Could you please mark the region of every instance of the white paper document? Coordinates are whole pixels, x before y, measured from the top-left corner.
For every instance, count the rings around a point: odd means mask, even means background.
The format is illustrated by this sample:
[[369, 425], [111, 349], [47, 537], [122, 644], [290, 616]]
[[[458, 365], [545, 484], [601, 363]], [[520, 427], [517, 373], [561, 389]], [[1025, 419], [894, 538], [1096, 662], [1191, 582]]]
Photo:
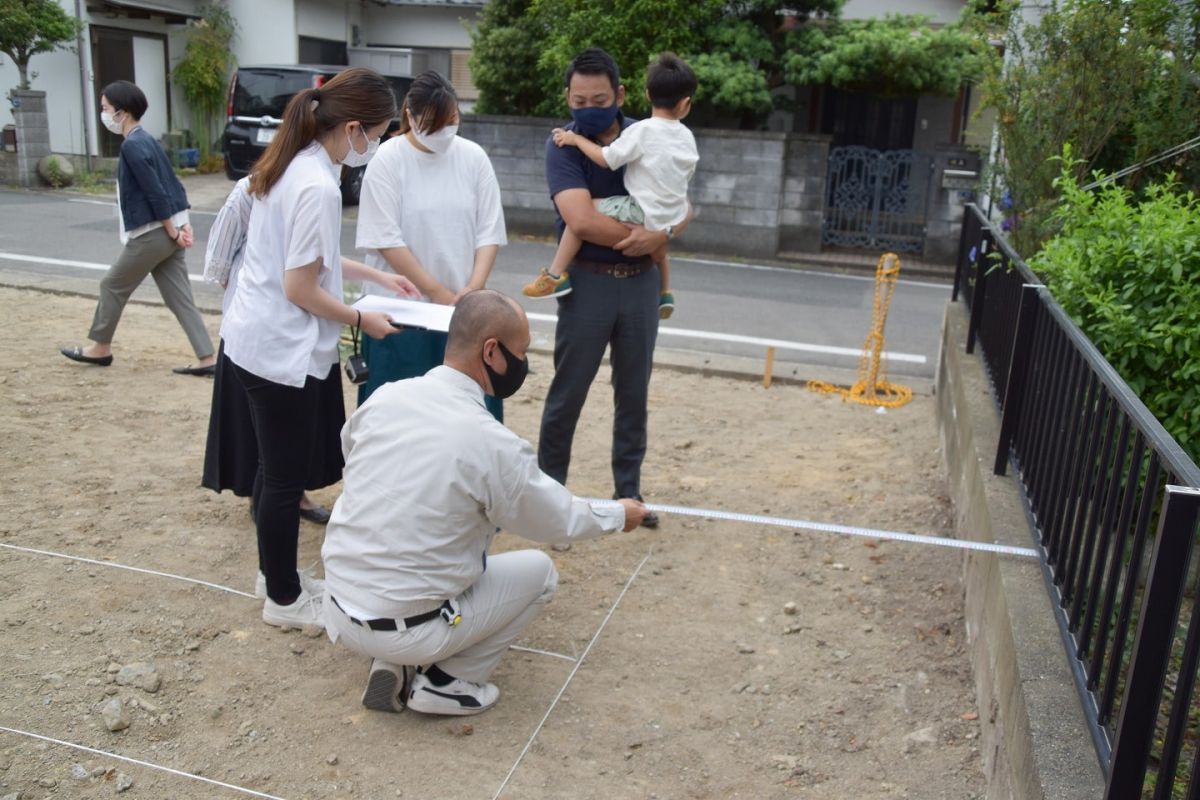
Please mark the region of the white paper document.
[[419, 328], [435, 331], [447, 332], [454, 307], [445, 305], [370, 294], [363, 297], [353, 304], [354, 309], [365, 312], [370, 311], [387, 313], [394, 322], [407, 327]]

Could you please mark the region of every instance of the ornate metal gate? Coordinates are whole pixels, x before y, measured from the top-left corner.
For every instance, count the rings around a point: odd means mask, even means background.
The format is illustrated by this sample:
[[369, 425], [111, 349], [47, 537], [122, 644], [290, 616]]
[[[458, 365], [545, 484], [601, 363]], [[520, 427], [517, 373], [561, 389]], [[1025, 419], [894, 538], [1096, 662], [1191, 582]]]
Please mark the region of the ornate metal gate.
[[922, 252], [924, 248], [927, 205], [933, 170], [932, 158], [907, 150], [882, 151], [860, 146], [834, 147], [830, 152], [826, 206], [822, 231], [822, 243], [828, 245], [892, 250], [902, 252]]

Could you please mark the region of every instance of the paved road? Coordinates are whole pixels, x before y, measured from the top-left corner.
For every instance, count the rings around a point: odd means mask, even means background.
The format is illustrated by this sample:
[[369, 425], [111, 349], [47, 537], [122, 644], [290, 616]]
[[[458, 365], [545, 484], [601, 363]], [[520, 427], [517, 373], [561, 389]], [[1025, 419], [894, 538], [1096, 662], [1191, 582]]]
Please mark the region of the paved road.
[[[675, 258], [672, 287], [679, 307], [660, 332], [660, 347], [762, 359], [765, 345], [729, 340], [738, 337], [762, 337], [795, 343], [796, 349], [778, 348], [776, 361], [854, 370], [871, 323], [875, 281], [868, 277], [730, 263], [719, 259]], [[112, 200], [57, 193], [0, 190], [0, 283], [37, 284], [85, 292], [120, 251]], [[902, 279], [895, 289], [887, 324], [886, 350], [897, 357], [889, 362], [890, 375], [926, 378], [933, 377], [943, 306], [950, 293], [948, 284]], [[519, 298], [531, 314], [535, 331], [550, 333], [553, 322], [536, 316], [554, 314], [554, 301], [530, 301], [519, 295], [520, 286], [552, 259], [552, 248], [546, 243], [516, 238], [501, 251], [490, 285]], [[198, 275], [202, 269], [202, 252], [214, 214], [201, 211], [193, 215], [198, 244], [189, 257], [189, 270]], [[218, 307], [220, 290], [197, 281], [194, 285], [199, 303]], [[354, 254], [353, 210], [348, 211], [343, 230], [343, 253]], [[156, 297], [151, 280], [140, 290], [149, 298]]]

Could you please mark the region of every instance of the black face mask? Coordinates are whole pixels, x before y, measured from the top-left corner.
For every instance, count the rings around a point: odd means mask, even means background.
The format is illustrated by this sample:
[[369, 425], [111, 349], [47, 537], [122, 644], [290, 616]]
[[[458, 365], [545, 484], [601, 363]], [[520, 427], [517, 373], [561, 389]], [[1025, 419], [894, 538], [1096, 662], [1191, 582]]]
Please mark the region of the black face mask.
[[510, 397], [520, 389], [524, 382], [528, 372], [528, 360], [518, 358], [505, 347], [501, 342], [497, 341], [498, 346], [506, 361], [506, 372], [502, 374], [497, 373], [485, 360], [484, 365], [493, 389], [492, 396], [502, 400]]

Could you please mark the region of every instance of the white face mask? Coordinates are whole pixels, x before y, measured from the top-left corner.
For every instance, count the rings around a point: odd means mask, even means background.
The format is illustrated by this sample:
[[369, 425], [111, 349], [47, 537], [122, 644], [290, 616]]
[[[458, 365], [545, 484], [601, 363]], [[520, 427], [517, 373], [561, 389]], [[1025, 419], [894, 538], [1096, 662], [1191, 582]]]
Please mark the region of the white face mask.
[[[362, 153], [358, 152], [355, 148], [349, 133], [347, 133], [347, 137], [349, 148], [346, 155], [342, 158], [342, 164], [351, 168], [356, 168], [365, 166], [374, 156], [379, 146], [379, 140], [371, 140], [368, 138], [366, 151]], [[364, 138], [366, 138], [365, 130], [359, 129], [363, 134]]]
[[106, 111], [102, 111], [101, 120], [104, 127], [112, 133], [118, 135], [122, 134], [123, 128], [123, 124], [114, 120], [115, 113], [121, 112], [110, 113]]
[[448, 125], [435, 132], [427, 134], [422, 132], [416, 124], [410, 111], [408, 118], [411, 130], [419, 145], [436, 154], [444, 153], [449, 149], [457, 133], [458, 128], [457, 124]]

